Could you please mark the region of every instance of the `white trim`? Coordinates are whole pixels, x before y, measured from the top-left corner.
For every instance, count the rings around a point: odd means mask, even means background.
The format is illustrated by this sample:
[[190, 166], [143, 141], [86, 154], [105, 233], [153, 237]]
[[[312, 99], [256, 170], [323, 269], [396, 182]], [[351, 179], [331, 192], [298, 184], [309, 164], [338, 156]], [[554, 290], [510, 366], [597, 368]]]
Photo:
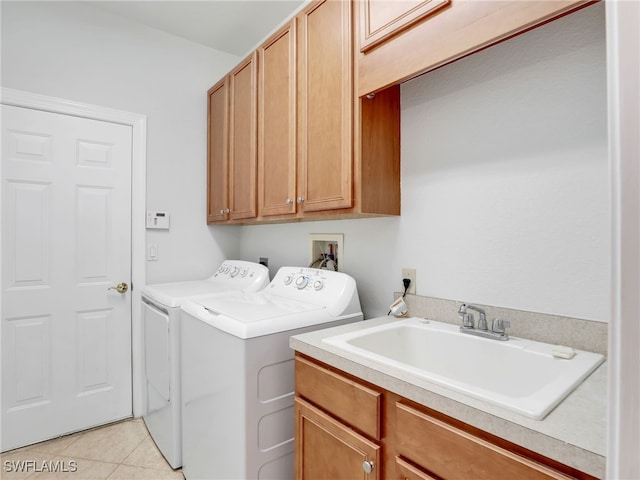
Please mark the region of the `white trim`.
[[637, 450], [640, 443], [640, 375], [637, 368], [640, 363], [640, 205], [640, 141], [637, 136], [640, 126], [640, 4], [630, 1], [612, 0], [606, 2], [608, 75], [609, 137], [612, 227], [611, 317], [609, 337], [609, 371], [607, 479], [640, 479], [640, 461]]
[[0, 104], [16, 106], [127, 125], [132, 127], [132, 259], [132, 282], [133, 288], [131, 301], [132, 327], [132, 408], [134, 416], [139, 416], [144, 413], [142, 385], [142, 334], [140, 302], [140, 293], [146, 282], [145, 248], [146, 242], [145, 216], [146, 176], [146, 159], [147, 117], [143, 115], [27, 92], [2, 87]]

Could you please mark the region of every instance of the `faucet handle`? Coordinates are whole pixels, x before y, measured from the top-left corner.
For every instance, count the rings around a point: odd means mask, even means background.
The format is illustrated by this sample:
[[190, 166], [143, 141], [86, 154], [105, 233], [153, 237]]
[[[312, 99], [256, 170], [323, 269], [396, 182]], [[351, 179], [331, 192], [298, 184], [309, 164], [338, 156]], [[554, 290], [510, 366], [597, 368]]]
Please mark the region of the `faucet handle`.
[[505, 333], [506, 328], [510, 327], [510, 322], [502, 319], [503, 318], [494, 318], [492, 322], [492, 330], [494, 333], [503, 334]]
[[462, 321], [463, 327], [473, 329], [474, 327], [474, 316], [470, 313], [462, 313], [461, 312], [460, 317]]

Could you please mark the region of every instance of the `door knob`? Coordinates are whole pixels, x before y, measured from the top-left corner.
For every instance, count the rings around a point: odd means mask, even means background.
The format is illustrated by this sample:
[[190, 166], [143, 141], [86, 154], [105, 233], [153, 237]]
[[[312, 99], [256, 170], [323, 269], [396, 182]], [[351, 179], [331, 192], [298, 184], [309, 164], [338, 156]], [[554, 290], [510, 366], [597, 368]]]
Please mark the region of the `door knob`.
[[128, 290], [128, 284], [124, 282], [122, 282], [120, 283], [114, 287], [109, 287], [108, 290], [115, 290], [120, 293], [126, 293]]

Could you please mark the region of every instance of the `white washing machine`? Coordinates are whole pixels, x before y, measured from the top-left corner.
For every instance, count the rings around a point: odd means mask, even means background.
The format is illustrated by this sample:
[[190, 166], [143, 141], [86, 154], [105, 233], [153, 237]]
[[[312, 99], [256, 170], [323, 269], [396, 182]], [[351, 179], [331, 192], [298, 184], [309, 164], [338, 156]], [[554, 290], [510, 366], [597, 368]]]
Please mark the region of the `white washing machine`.
[[182, 353], [183, 473], [188, 480], [272, 479], [277, 480], [294, 479], [294, 355], [289, 346], [289, 337], [295, 334], [361, 320], [363, 318], [354, 278], [339, 272], [296, 267], [282, 267], [267, 288], [256, 293], [233, 293], [223, 298], [210, 298], [188, 301], [183, 304], [182, 331]]
[[146, 414], [142, 417], [157, 446], [172, 467], [177, 469], [182, 463], [181, 445], [180, 354], [180, 307], [186, 299], [217, 295], [223, 295], [233, 291], [257, 291], [269, 285], [269, 272], [265, 266], [250, 262], [233, 260], [223, 262], [214, 275], [207, 280], [159, 284], [145, 286], [142, 292], [142, 322], [144, 333], [144, 373], [146, 404]]

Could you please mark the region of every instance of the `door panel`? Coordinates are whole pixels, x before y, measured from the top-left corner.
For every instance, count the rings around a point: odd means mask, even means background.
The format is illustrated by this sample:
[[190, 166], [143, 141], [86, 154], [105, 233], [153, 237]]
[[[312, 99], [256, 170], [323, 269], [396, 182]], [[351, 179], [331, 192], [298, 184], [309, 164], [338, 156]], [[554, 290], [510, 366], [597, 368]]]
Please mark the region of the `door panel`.
[[298, 38], [299, 86], [299, 141], [300, 171], [298, 176], [302, 207], [303, 211], [319, 211], [353, 207], [353, 118], [351, 12], [352, 2], [323, 1], [312, 4], [299, 15], [300, 25]]
[[248, 60], [230, 73], [230, 113], [229, 162], [230, 174], [229, 178], [230, 214], [231, 219], [255, 218], [257, 214], [256, 190], [257, 172], [257, 98], [256, 93], [257, 71], [257, 59], [255, 51]]
[[2, 106], [3, 139], [2, 175], [2, 433], [0, 448], [6, 450], [86, 428], [131, 415], [131, 316], [130, 293], [122, 294], [108, 288], [131, 278], [131, 127], [122, 125], [16, 107]]
[[207, 223], [224, 221], [228, 219], [226, 211], [229, 207], [228, 198], [228, 113], [228, 82], [226, 78], [209, 90], [208, 113], [208, 181]]
[[282, 31], [275, 34], [272, 40], [259, 48], [259, 111], [258, 115], [259, 211], [261, 216], [288, 214], [296, 214], [296, 124], [297, 92], [295, 47], [296, 43], [295, 21], [291, 21]]

